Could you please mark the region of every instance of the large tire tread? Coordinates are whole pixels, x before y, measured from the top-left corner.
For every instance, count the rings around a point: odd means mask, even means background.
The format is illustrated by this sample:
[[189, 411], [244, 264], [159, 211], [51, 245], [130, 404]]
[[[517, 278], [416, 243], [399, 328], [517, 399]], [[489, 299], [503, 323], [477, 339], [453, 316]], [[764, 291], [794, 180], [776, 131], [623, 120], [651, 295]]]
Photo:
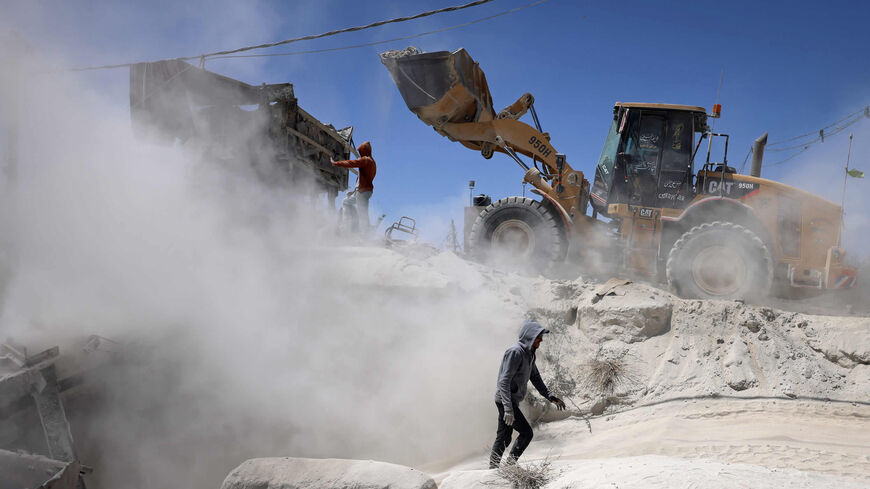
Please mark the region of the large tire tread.
[[512, 208], [521, 208], [529, 211], [541, 221], [537, 226], [543, 226], [543, 232], [550, 242], [542, 256], [538, 256], [533, 265], [542, 269], [534, 271], [541, 272], [551, 272], [564, 262], [568, 249], [568, 238], [559, 217], [547, 206], [541, 202], [526, 197], [512, 196], [494, 202], [483, 209], [473, 224], [469, 237], [469, 243], [472, 249], [470, 255], [479, 261], [485, 261], [490, 245], [489, 241], [492, 231], [490, 222], [496, 214]]
[[703, 235], [715, 231], [721, 230], [729, 232], [745, 241], [748, 247], [756, 251], [754, 258], [758, 260], [758, 264], [762, 271], [755, 276], [761, 277], [758, 283], [752, 286], [751, 290], [734, 298], [749, 299], [758, 299], [769, 294], [772, 288], [774, 263], [770, 251], [761, 238], [748, 228], [741, 225], [726, 221], [712, 221], [695, 226], [681, 236], [674, 244], [669, 252], [666, 267], [666, 274], [668, 283], [673, 291], [678, 295], [685, 298], [699, 298], [703, 299], [714, 298], [705, 296], [680, 283], [681, 278], [678, 268], [683, 257], [681, 256], [689, 244]]

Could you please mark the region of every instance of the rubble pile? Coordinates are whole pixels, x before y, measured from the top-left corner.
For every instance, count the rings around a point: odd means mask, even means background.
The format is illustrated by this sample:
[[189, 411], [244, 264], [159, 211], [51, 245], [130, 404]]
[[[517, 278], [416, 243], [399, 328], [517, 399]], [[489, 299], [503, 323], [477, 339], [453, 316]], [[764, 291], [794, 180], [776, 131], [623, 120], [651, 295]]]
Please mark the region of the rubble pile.
[[387, 58], [399, 58], [414, 55], [422, 54], [424, 51], [412, 46], [410, 46], [401, 50], [390, 50], [380, 53], [380, 56], [382, 59]]
[[[538, 353], [538, 367], [551, 390], [568, 403], [568, 412], [558, 412], [531, 393], [526, 400], [529, 419], [544, 424], [538, 446], [563, 447], [590, 438], [586, 427], [654, 406], [674, 401], [770, 399], [788, 405], [832, 399], [848, 410], [849, 403], [870, 403], [870, 318], [850, 316], [818, 316], [735, 302], [684, 300], [650, 285], [615, 279], [604, 284], [579, 277], [573, 280], [552, 280], [503, 272], [464, 260], [455, 254], [412, 245], [391, 248], [343, 247], [339, 259], [319, 262], [317, 277], [340, 276], [354, 304], [369, 304], [367, 313], [379, 318], [378, 330], [355, 330], [354, 350], [329, 351], [329, 344], [318, 344], [316, 355], [338, 359], [346, 367], [332, 369], [333, 361], [320, 364], [319, 387], [338, 382], [353, 385], [370, 377], [357, 377], [352, 367], [368, 347], [377, 347], [379, 380], [390, 384], [370, 398], [354, 397], [353, 409], [366, 412], [369, 429], [356, 434], [348, 424], [330, 434], [351, 439], [337, 456], [370, 457], [422, 467], [447, 487], [464, 487], [460, 481], [481, 479], [486, 474], [467, 475], [483, 466], [481, 454], [491, 441], [491, 399], [499, 353], [514, 340], [521, 321], [530, 315], [551, 331]], [[199, 411], [206, 433], [187, 425], [182, 444], [166, 443], [175, 432], [144, 425], [137, 433], [141, 447], [159, 448], [161, 457], [196, 460], [198, 473], [186, 477], [211, 483], [250, 456], [329, 456], [336, 450], [328, 437], [311, 424], [258, 427], [288, 434], [260, 441], [266, 452], [241, 443], [229, 452], [211, 453], [224, 437], [236, 438], [229, 425], [214, 424], [207, 416], [224, 415], [223, 378], [216, 373], [188, 378], [182, 369], [159, 369], [145, 362], [129, 370], [142, 373], [136, 389], [163, 376], [183, 374], [172, 387], [209, 386], [210, 396], [198, 405], [189, 396], [198, 391], [166, 391], [166, 399], [148, 401], [149, 416], [172, 419], [178, 409], [186, 415]], [[328, 487], [303, 474], [333, 474], [329, 480], [374, 487], [396, 469], [411, 478], [408, 487], [431, 487], [429, 476], [398, 465], [382, 471], [371, 462], [333, 461], [325, 468], [317, 461], [283, 458], [246, 461], [226, 478], [225, 488], [260, 487], [268, 480], [271, 487]], [[601, 392], [586, 384], [588, 364], [603, 359], [621, 362], [628, 374], [609, 392]], [[660, 453], [639, 442], [613, 456], [633, 455], [638, 466], [694, 470], [678, 459], [643, 458]], [[124, 473], [125, 464], [109, 451], [82, 462], [93, 466], [96, 481], [107, 472]], [[173, 336], [175, 348], [161, 348], [160, 363], [170, 364], [192, 355], [183, 337]], [[793, 477], [748, 465], [734, 473], [790, 482]], [[305, 378], [307, 366], [281, 356], [266, 364], [279, 375], [283, 364]], [[837, 473], [870, 477], [870, 459], [841, 465]], [[96, 425], [80, 401], [67, 411], [73, 424]], [[74, 428], [76, 446], [90, 454], [96, 453], [93, 434]], [[437, 373], [425, 374], [412, 360], [440, 361]], [[561, 470], [578, 475], [588, 472], [569, 456]], [[337, 324], [325, 323], [306, 330], [328, 338]], [[145, 401], [139, 393], [122, 402], [128, 412]], [[320, 443], [309, 454], [304, 445], [290, 443], [291, 436]], [[747, 461], [740, 450], [730, 449], [726, 461]], [[414, 437], [384, 431], [397, 423]], [[721, 456], [704, 448], [691, 453], [691, 457]], [[280, 393], [288, 403], [301, 394], [282, 389]], [[163, 484], [161, 470], [141, 474]], [[346, 404], [338, 403], [335, 412], [324, 411], [325, 416], [340, 416]], [[97, 434], [102, 441], [118, 434], [103, 430]], [[246, 348], [259, 348], [255, 337], [245, 342]], [[422, 403], [429, 410], [418, 412], [409, 407]], [[851, 422], [865, 418], [838, 414]], [[626, 444], [635, 435], [617, 435]], [[722, 469], [712, 461], [703, 470]], [[58, 372], [62, 385], [70, 373]], [[264, 418], [256, 416], [247, 421], [262, 423]], [[463, 456], [472, 462], [455, 465]], [[378, 341], [365, 347], [374, 333]], [[331, 379], [338, 371], [347, 379]], [[214, 426], [224, 426], [224, 432], [214, 432]], [[677, 447], [666, 455], [682, 454]], [[366, 267], [347, 266], [362, 261]], [[402, 372], [390, 370], [397, 363]], [[416, 453], [430, 458], [411, 458]]]
[[[649, 285], [626, 283], [619, 285], [600, 297], [590, 285], [578, 281], [535, 285], [568, 297], [554, 301], [531, 302], [530, 308], [549, 321], [550, 329], [557, 333], [551, 340], [556, 344], [542, 352], [543, 371], [559, 371], [561, 376], [582, 378], [582, 365], [575, 360], [600, 356], [622, 358], [634, 369], [636, 382], [624, 386], [605, 401], [609, 404], [628, 406], [679, 397], [728, 396], [759, 396], [870, 401], [870, 392], [866, 387], [870, 381], [870, 319], [861, 317], [816, 316], [749, 305], [738, 302], [684, 300]], [[602, 402], [578, 383], [575, 392], [566, 392], [581, 408]]]

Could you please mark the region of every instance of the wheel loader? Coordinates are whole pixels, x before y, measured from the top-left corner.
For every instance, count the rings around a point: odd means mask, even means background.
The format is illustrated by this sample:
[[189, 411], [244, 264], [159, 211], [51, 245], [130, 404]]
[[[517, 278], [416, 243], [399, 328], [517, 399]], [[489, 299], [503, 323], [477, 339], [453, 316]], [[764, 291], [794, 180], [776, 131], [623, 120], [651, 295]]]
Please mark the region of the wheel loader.
[[[715, 299], [756, 299], [768, 294], [792, 295], [853, 287], [857, 278], [856, 269], [844, 263], [845, 253], [841, 246], [842, 207], [794, 187], [752, 175], [741, 175], [726, 163], [729, 135], [711, 132], [707, 117], [718, 117], [722, 108], [717, 105], [709, 116], [703, 107], [654, 103], [615, 103], [592, 184], [559, 153], [538, 121], [532, 94], [527, 93], [502, 110], [496, 112], [483, 71], [465, 50], [422, 53], [412, 48], [380, 55], [409, 109], [438, 133], [490, 159], [496, 152], [506, 155], [522, 168], [524, 180], [541, 199], [511, 196], [473, 208], [469, 239], [470, 254], [480, 260], [497, 259], [526, 264], [541, 272], [561, 267], [569, 253], [592, 262], [617, 263], [622, 273], [668, 284], [681, 297]], [[721, 163], [711, 161], [712, 141], [725, 144]], [[706, 159], [694, 171], [697, 154], [706, 140]], [[530, 113], [533, 126], [519, 119]]]

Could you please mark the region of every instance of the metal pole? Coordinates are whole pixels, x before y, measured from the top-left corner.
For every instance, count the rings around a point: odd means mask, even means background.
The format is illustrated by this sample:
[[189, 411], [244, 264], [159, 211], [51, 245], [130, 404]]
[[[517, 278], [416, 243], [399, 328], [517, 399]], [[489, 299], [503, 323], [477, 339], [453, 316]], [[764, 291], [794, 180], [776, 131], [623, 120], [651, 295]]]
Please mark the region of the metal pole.
[[848, 147], [846, 166], [845, 164], [844, 183], [842, 197], [841, 207], [844, 213], [845, 200], [846, 190], [846, 184], [847, 180], [850, 161], [851, 147], [852, 145], [853, 135], [854, 134], [850, 133], [849, 144], [849, 149]]
[[841, 221], [840, 232], [838, 238], [838, 246], [842, 246], [842, 242], [843, 228], [845, 225], [845, 206], [846, 186], [848, 177], [848, 173], [850, 161], [851, 149], [853, 137], [853, 133], [850, 133], [849, 144], [847, 155], [847, 159], [844, 171], [844, 182], [842, 195], [841, 208]]

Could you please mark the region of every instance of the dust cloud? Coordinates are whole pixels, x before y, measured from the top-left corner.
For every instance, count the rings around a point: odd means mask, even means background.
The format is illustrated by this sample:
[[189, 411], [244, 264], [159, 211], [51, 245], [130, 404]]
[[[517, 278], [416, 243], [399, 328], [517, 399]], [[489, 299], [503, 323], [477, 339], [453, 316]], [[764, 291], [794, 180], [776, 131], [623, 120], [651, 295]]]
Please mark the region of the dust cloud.
[[[762, 177], [769, 177], [776, 167], [782, 174], [782, 182], [806, 190], [837, 204], [844, 203], [841, 240], [841, 245], [846, 251], [846, 262], [858, 267], [858, 281], [853, 289], [826, 295], [814, 301], [823, 304], [839, 306], [841, 310], [864, 314], [870, 313], [870, 255], [865, 244], [870, 242], [870, 195], [865, 189], [868, 179], [844, 178], [846, 158], [850, 158], [850, 168], [866, 171], [870, 160], [870, 146], [867, 141], [870, 134], [870, 121], [864, 119], [852, 128], [810, 148], [806, 153], [780, 166], [772, 166], [762, 169]], [[850, 156], [849, 151], [849, 132], [854, 134]]]
[[500, 354], [514, 339], [524, 312], [483, 287], [465, 288], [436, 280], [402, 281], [401, 254], [374, 246], [350, 247], [335, 233], [334, 218], [323, 205], [313, 206], [300, 189], [268, 184], [243, 167], [228, 168], [208, 159], [192, 144], [156, 145], [134, 138], [124, 101], [105, 97], [101, 88], [87, 85], [86, 78], [65, 73], [33, 77], [27, 72], [20, 96], [20, 169], [16, 184], [7, 180], [0, 207], [6, 284], [0, 314], [0, 339], [10, 338], [34, 351], [60, 344], [62, 354], [76, 355], [87, 335], [99, 335], [124, 344], [121, 362], [91, 381], [67, 406], [81, 460], [95, 469], [89, 480], [90, 487], [217, 487], [228, 472], [248, 457], [293, 456], [368, 458], [411, 464], [458, 458], [489, 443], [493, 407], [490, 401]]

